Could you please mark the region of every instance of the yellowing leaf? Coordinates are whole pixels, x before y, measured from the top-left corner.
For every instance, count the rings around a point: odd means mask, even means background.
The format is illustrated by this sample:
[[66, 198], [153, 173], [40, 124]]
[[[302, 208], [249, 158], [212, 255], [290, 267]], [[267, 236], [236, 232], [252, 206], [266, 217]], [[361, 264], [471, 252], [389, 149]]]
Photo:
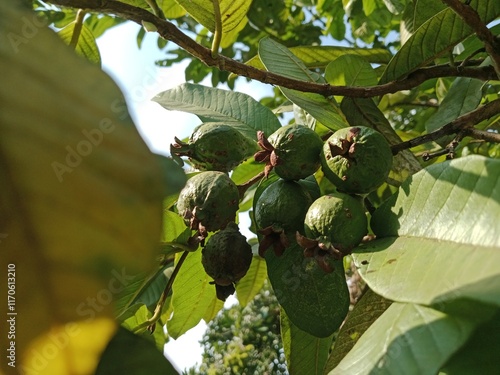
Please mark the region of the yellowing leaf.
[[[3, 271], [10, 269], [15, 287], [10, 313], [20, 312], [15, 339], [19, 359], [34, 338], [67, 323], [84, 319], [92, 324], [97, 317], [113, 316], [112, 304], [119, 294], [139, 273], [152, 269], [160, 235], [163, 197], [181, 188], [185, 180], [184, 172], [170, 161], [151, 153], [129, 117], [123, 96], [115, 84], [99, 68], [74, 54], [59, 38], [31, 13], [19, 11], [12, 2], [0, 2], [0, 66], [3, 76], [0, 88], [0, 133], [0, 180], [3, 186], [0, 201], [0, 266]], [[78, 373], [77, 362], [66, 362], [66, 373]], [[1, 335], [2, 348], [7, 346], [7, 335]], [[7, 306], [4, 302], [1, 309], [5, 318]], [[3, 360], [1, 368], [8, 369]]]
[[73, 375], [84, 375], [93, 373], [97, 366], [98, 360], [116, 329], [116, 323], [111, 319], [96, 319], [88, 322], [71, 322], [61, 326], [54, 327], [50, 331], [35, 339], [25, 352], [25, 357], [20, 368], [25, 374], [50, 375], [68, 373], [68, 364], [71, 364], [71, 370]]

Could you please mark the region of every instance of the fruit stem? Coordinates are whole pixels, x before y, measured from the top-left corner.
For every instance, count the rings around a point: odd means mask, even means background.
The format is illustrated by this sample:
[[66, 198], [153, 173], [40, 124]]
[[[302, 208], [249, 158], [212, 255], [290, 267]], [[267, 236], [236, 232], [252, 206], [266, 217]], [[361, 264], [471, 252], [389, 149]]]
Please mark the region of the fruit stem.
[[262, 171], [255, 176], [251, 178], [246, 182], [242, 184], [237, 186], [239, 192], [240, 200], [243, 199], [244, 195], [249, 188], [254, 184], [260, 181], [265, 175], [265, 171]]
[[152, 317], [146, 321], [137, 326], [132, 332], [136, 333], [145, 328], [146, 328], [153, 333], [156, 322], [160, 319], [162, 310], [165, 303], [172, 287], [174, 281], [182, 265], [190, 251], [184, 251], [176, 265], [168, 281], [166, 286], [159, 299], [156, 306]]
[[214, 16], [215, 26], [211, 50], [211, 55], [214, 59], [218, 57], [219, 49], [222, 37], [222, 25], [220, 7], [219, 0], [212, 0], [214, 9]]
[[76, 49], [83, 25], [83, 21], [86, 14], [86, 13], [83, 9], [79, 9], [77, 12], [75, 20], [75, 25], [73, 31], [72, 37], [70, 41], [69, 46], [74, 49]]

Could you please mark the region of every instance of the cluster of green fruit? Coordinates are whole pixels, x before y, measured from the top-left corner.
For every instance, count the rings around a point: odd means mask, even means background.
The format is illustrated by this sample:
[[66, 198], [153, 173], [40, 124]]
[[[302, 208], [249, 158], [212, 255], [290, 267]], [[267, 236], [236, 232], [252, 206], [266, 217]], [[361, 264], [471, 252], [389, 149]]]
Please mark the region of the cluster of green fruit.
[[[369, 193], [384, 182], [392, 166], [392, 153], [389, 145], [381, 134], [367, 127], [352, 127], [338, 130], [324, 142], [318, 134], [308, 127], [297, 125], [283, 126], [267, 138], [259, 130], [256, 143], [231, 126], [211, 123], [202, 125], [197, 128], [187, 143], [177, 140], [170, 148], [173, 156], [187, 156], [195, 167], [202, 171], [189, 179], [177, 202], [177, 208], [188, 226], [197, 232], [190, 240], [195, 244], [202, 243], [202, 261], [206, 271], [214, 280], [219, 298], [224, 299], [234, 292], [234, 284], [246, 274], [252, 260], [252, 250], [234, 222], [241, 197], [238, 188], [228, 175], [229, 171], [253, 154], [255, 161], [265, 163], [264, 173], [267, 178], [273, 169], [279, 179], [266, 187], [254, 202], [254, 219], [260, 238], [259, 255], [264, 256], [266, 250], [272, 247], [276, 255], [280, 256], [292, 243], [298, 243], [304, 250], [304, 257], [314, 257], [318, 265], [326, 272], [332, 272], [331, 260], [339, 260], [359, 244], [367, 233], [367, 220], [362, 195]], [[321, 196], [318, 186], [311, 188], [304, 180], [321, 168], [324, 175], [337, 188], [335, 192]], [[206, 240], [209, 232], [217, 232]]]

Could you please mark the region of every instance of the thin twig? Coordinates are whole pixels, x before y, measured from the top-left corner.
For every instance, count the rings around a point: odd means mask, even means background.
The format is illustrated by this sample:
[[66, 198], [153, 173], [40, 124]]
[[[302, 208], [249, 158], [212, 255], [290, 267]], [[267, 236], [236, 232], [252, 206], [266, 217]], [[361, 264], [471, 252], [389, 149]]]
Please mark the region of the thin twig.
[[351, 97], [374, 97], [413, 88], [430, 79], [441, 77], [463, 77], [476, 78], [482, 80], [489, 80], [498, 78], [492, 66], [478, 67], [452, 67], [444, 65], [419, 69], [402, 79], [382, 85], [367, 87], [334, 86], [327, 84], [321, 84], [293, 79], [277, 74], [261, 70], [221, 55], [214, 58], [211, 49], [205, 47], [188, 37], [173, 24], [143, 9], [114, 0], [49, 0], [52, 4], [86, 9], [95, 12], [114, 14], [142, 25], [143, 21], [148, 22], [155, 25], [160, 36], [176, 44], [196, 58], [200, 60], [208, 66], [221, 68], [232, 73], [265, 83], [284, 87], [304, 92], [312, 92], [327, 96], [337, 95]]
[[154, 331], [154, 326], [159, 319], [160, 319], [162, 310], [165, 303], [172, 287], [174, 281], [182, 265], [190, 251], [184, 251], [176, 265], [169, 279], [165, 288], [158, 301], [156, 306], [152, 317], [139, 325], [133, 329], [134, 333], [138, 332], [147, 327], [150, 331]]
[[469, 128], [471, 129], [468, 129], [466, 135], [473, 138], [478, 139], [485, 140], [483, 141], [491, 142], [500, 143], [500, 134], [495, 132], [481, 130], [473, 128]]
[[394, 155], [403, 150], [415, 147], [422, 144], [437, 140], [446, 136], [456, 134], [467, 128], [473, 128], [471, 127], [500, 113], [500, 98], [493, 101], [480, 107], [475, 110], [461, 116], [437, 130], [435, 131], [409, 140], [392, 146], [391, 148]]

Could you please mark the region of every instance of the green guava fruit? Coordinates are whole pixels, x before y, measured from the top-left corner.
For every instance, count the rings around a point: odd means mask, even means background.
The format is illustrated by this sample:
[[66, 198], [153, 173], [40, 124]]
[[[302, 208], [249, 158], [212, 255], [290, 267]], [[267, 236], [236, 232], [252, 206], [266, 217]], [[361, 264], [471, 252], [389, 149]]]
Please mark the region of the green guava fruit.
[[258, 148], [257, 143], [243, 135], [243, 134], [233, 127], [219, 123], [204, 123], [195, 128], [187, 144], [175, 138], [176, 143], [171, 145], [171, 154], [178, 156], [187, 156], [195, 168], [204, 171], [218, 171], [227, 172], [231, 170], [253, 154]]
[[263, 236], [259, 246], [259, 255], [263, 256], [265, 251], [272, 246], [277, 255], [281, 255], [285, 249], [290, 244], [289, 237], [295, 235], [296, 231], [302, 231], [305, 216], [307, 211], [313, 200], [310, 194], [306, 188], [297, 182], [280, 179], [268, 186], [258, 198], [255, 204], [254, 213], [255, 222], [258, 230]]
[[315, 257], [322, 268], [327, 272], [331, 272], [327, 261], [324, 258], [330, 256], [339, 261], [344, 256], [350, 253], [362, 240], [367, 233], [367, 229], [368, 223], [364, 207], [359, 197], [353, 197], [347, 194], [341, 193], [332, 193], [321, 197], [312, 203], [307, 212], [304, 221], [304, 225], [305, 237], [297, 233], [297, 242], [305, 249], [303, 254], [307, 257]]
[[202, 264], [207, 274], [214, 279], [215, 285], [221, 287], [217, 289], [218, 298], [224, 300], [227, 298], [226, 294], [230, 291], [233, 284], [239, 281], [247, 272], [250, 266], [252, 259], [252, 250], [245, 237], [239, 231], [237, 224], [231, 222], [222, 230], [210, 237], [202, 250]]
[[385, 181], [391, 169], [393, 157], [390, 146], [386, 140], [379, 132], [367, 127], [358, 126], [338, 130], [325, 142], [321, 156], [321, 164], [325, 177], [333, 183], [340, 191], [355, 194], [366, 194], [374, 190]]
[[180, 193], [177, 203], [177, 210], [191, 229], [198, 230], [202, 237], [206, 237], [206, 231], [216, 231], [224, 228], [229, 222], [234, 221], [239, 203], [239, 194], [237, 186], [225, 173], [216, 171], [205, 171], [197, 174], [190, 178]]
[[291, 124], [280, 128], [272, 134], [271, 134], [267, 140], [262, 132], [258, 132], [258, 143], [263, 149], [254, 155], [255, 161], [266, 162], [266, 173], [267, 175], [273, 167], [278, 176], [286, 180], [297, 180], [305, 178], [315, 173], [320, 166], [320, 154], [322, 149], [323, 143], [319, 135], [309, 128], [301, 125]]

